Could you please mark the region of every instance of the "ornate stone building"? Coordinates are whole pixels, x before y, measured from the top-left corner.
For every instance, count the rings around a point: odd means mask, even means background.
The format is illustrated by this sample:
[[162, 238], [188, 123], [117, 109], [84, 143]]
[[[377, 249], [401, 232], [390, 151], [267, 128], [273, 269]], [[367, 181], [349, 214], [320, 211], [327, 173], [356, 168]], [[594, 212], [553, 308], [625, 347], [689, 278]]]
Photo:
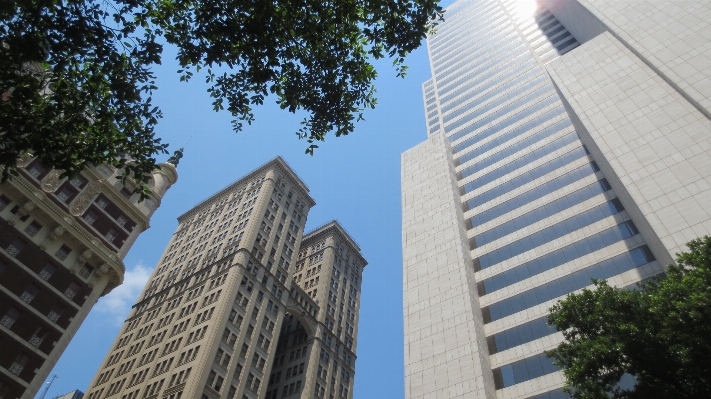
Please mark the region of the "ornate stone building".
[[337, 222], [331, 222], [302, 238], [308, 211], [315, 204], [307, 187], [281, 158], [277, 157], [204, 201], [180, 217], [177, 230], [87, 391], [86, 399], [110, 398], [200, 398], [204, 399], [286, 397], [336, 397], [351, 398], [355, 357], [355, 340], [361, 273], [365, 263], [357, 246]]
[[[280, 331], [274, 362], [269, 377], [266, 399], [284, 398], [296, 394], [294, 398], [352, 398], [360, 295], [361, 274], [367, 262], [361, 255], [359, 247], [338, 222], [333, 221], [312, 231], [304, 236], [295, 269], [290, 299], [290, 305]], [[303, 310], [311, 307], [319, 309], [312, 318]]]
[[140, 234], [149, 227], [149, 220], [169, 187], [177, 181], [177, 172], [173, 164], [163, 163], [154, 171], [149, 186], [151, 190], [149, 199], [138, 203], [138, 195], [132, 195], [133, 187], [123, 185], [120, 180], [121, 170], [103, 166], [87, 169], [74, 179], [60, 178], [61, 171], [45, 168], [36, 158], [28, 157], [17, 162], [19, 175], [0, 185], [0, 398], [32, 398], [42, 385], [48, 374], [97, 300], [122, 283], [125, 269], [122, 259]]

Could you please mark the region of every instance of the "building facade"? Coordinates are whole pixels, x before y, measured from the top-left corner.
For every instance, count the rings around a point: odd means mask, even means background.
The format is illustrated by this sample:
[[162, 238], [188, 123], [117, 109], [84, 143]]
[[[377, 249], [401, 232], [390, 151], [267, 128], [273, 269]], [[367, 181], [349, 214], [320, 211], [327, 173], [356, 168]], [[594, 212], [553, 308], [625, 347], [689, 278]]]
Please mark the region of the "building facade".
[[605, 279], [617, 287], [627, 287], [662, 272], [689, 240], [711, 233], [711, 211], [702, 206], [711, 203], [711, 56], [709, 21], [711, 6], [703, 2], [575, 0], [475, 0], [454, 2], [428, 43], [432, 78], [423, 84], [428, 140], [402, 154], [403, 247], [406, 398], [562, 398], [563, 375], [543, 353], [556, 347], [563, 336], [545, 324], [547, 309], [564, 296], [590, 285], [590, 278]]
[[84, 395], [82, 391], [77, 390], [72, 391], [66, 394], [55, 397], [54, 399], [82, 399]]
[[266, 399], [274, 399], [286, 397], [298, 392], [298, 387], [303, 387], [302, 392], [294, 397], [303, 399], [310, 398], [352, 398], [353, 392], [360, 299], [360, 288], [362, 272], [367, 263], [360, 253], [360, 248], [338, 222], [333, 221], [306, 234], [302, 241], [294, 273], [291, 296], [297, 303], [313, 301], [312, 306], [319, 308], [314, 319], [307, 319], [308, 324], [290, 308], [280, 330], [274, 361], [269, 378]]
[[[85, 398], [162, 398], [243, 399], [294, 397], [334, 397], [351, 398], [355, 360], [355, 338], [361, 274], [365, 263], [356, 244], [335, 221], [302, 236], [309, 209], [315, 204], [306, 185], [281, 158], [277, 157], [199, 204], [178, 219], [179, 224], [167, 248], [87, 391]], [[341, 275], [345, 281], [338, 292]], [[339, 302], [340, 312], [332, 312]]]
[[0, 186], [0, 315], [0, 398], [33, 398], [97, 300], [122, 283], [125, 270], [122, 260], [139, 235], [149, 227], [149, 221], [169, 187], [177, 181], [177, 171], [172, 163], [159, 164], [149, 183], [150, 197], [140, 203], [131, 186], [124, 186], [120, 179], [123, 171], [104, 166], [86, 169], [74, 179], [60, 178], [61, 171], [43, 167], [39, 160], [29, 156], [18, 160], [18, 174]]

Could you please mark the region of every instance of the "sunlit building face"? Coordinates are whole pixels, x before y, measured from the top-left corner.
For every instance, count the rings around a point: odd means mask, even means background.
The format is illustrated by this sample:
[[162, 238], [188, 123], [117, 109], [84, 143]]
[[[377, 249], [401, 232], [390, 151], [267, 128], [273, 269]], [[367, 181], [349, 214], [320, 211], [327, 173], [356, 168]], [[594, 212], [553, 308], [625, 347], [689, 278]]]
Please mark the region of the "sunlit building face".
[[[685, 67], [665, 76], [670, 66], [658, 64], [660, 56], [643, 44], [621, 40], [642, 32], [651, 37], [658, 35], [634, 8], [623, 9], [608, 1], [541, 0], [459, 1], [448, 7], [444, 21], [427, 41], [432, 77], [422, 85], [428, 140], [403, 153], [403, 250], [405, 341], [405, 382], [407, 398], [563, 398], [564, 376], [544, 352], [557, 346], [562, 336], [545, 323], [548, 310], [556, 301], [591, 284], [591, 279], [605, 279], [619, 287], [634, 287], [635, 283], [660, 273], [684, 244], [680, 231], [688, 231], [688, 240], [711, 229], [709, 215], [657, 198], [695, 198], [689, 202], [703, 201], [704, 194], [683, 194], [700, 182], [711, 181], [711, 170], [696, 172], [691, 159], [671, 158], [671, 152], [656, 150], [652, 138], [685, 136], [683, 146], [692, 149], [693, 139], [709, 141], [711, 125], [700, 110], [703, 95], [695, 106], [686, 99], [699, 95], [694, 90], [679, 94], [691, 79]], [[674, 110], [683, 108], [701, 134], [675, 132]], [[643, 104], [636, 99], [651, 86], [668, 97]], [[677, 23], [674, 34], [683, 37], [698, 35]], [[683, 227], [673, 215], [689, 215]], [[693, 10], [679, 6], [674, 12], [691, 14]], [[667, 110], [663, 116], [648, 111], [654, 108]]]

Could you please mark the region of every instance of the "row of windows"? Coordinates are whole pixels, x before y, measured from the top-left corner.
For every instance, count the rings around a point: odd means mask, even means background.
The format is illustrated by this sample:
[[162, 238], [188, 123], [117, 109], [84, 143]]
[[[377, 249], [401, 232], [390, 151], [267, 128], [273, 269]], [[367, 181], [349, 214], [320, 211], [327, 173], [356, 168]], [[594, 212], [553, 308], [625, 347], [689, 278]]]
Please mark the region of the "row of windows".
[[[451, 63], [461, 60], [461, 66], [451, 70], [447, 74], [457, 72], [452, 78], [456, 78], [455, 83], [445, 87], [440, 86], [439, 95], [443, 104], [481, 83], [486, 83], [487, 79], [500, 73], [508, 68], [510, 70], [512, 66], [522, 61], [522, 57], [518, 57], [507, 60], [503, 65], [499, 57], [506, 52], [514, 53], [522, 51], [522, 44], [515, 33], [505, 29], [488, 39], [487, 42], [496, 41], [495, 46], [507, 43], [504, 47], [498, 50], [493, 53], [487, 54], [492, 47], [484, 48], [483, 51], [478, 47], [474, 48], [470, 51], [465, 53], [461, 56], [455, 58]], [[462, 82], [459, 81], [469, 76], [469, 80]], [[470, 55], [471, 57], [463, 58]]]
[[507, 350], [514, 347], [527, 343], [546, 336], [556, 333], [557, 329], [553, 326], [549, 325], [545, 316], [514, 327], [487, 337], [487, 341], [488, 351], [490, 355]]
[[[438, 81], [438, 92], [443, 104], [482, 83], [487, 83], [494, 76], [511, 69], [512, 66], [524, 60], [522, 56], [526, 50], [525, 44], [516, 36], [516, 32], [506, 28], [490, 37], [486, 42], [492, 42], [492, 46], [486, 47], [477, 47], [470, 51], [470, 57], [464, 58], [460, 64], [438, 77], [444, 80]], [[504, 64], [509, 66], [508, 70], [502, 67]], [[510, 56], [502, 60], [502, 55]], [[492, 53], [493, 48], [499, 48]]]
[[464, 22], [468, 24], [465, 31], [460, 31], [456, 38], [450, 40], [443, 46], [433, 46], [431, 53], [430, 58], [435, 66], [443, 60], [447, 60], [452, 54], [460, 54], [459, 47], [467, 48], [467, 45], [471, 45], [470, 35], [475, 35], [484, 36], [494, 28], [509, 25], [500, 23], [506, 19], [500, 9], [493, 7], [486, 14], [493, 14], [491, 18], [485, 18], [484, 15], [480, 17], [478, 24], [472, 24], [471, 20]]
[[542, 29], [549, 27], [551, 23], [554, 23], [558, 20], [554, 20], [554, 16], [549, 11], [545, 10], [540, 10], [542, 11], [534, 16], [530, 15], [529, 16], [519, 15], [519, 25], [523, 34], [530, 39], [533, 36], [537, 33]]
[[[479, 2], [463, 2], [461, 3], [456, 3], [448, 7], [446, 12], [448, 16], [445, 23], [438, 27], [437, 34], [427, 39], [431, 45], [435, 45], [448, 39], [447, 42], [454, 36], [462, 33], [460, 28], [469, 26], [470, 22], [474, 17], [479, 16], [480, 19], [485, 17], [492, 9], [500, 9], [495, 3]], [[455, 13], [451, 12], [460, 5], [466, 5], [470, 7], [458, 11]]]
[[511, 173], [521, 168], [528, 166], [537, 160], [549, 155], [556, 151], [561, 149], [569, 144], [579, 142], [578, 136], [574, 131], [558, 138], [547, 144], [534, 150], [529, 150], [521, 156], [497, 168], [492, 170], [485, 174], [467, 183], [460, 188], [462, 194], [469, 192], [492, 182], [499, 178]]
[[[500, 26], [490, 30], [486, 33], [487, 38], [482, 37], [481, 40], [476, 40], [480, 45], [470, 47], [449, 60], [441, 67], [437, 67], [436, 69], [440, 95], [450, 92], [455, 89], [451, 96], [464, 89], [454, 84], [448, 87], [443, 87], [444, 84], [439, 83], [441, 79], [445, 79], [448, 84], [451, 80], [451, 74], [458, 79], [470, 76], [475, 73], [482, 73], [483, 68], [490, 69], [492, 66], [492, 61], [507, 53], [501, 49], [511, 52], [512, 46], [518, 46], [522, 44], [514, 30], [504, 24]], [[492, 52], [492, 48], [497, 50]], [[469, 88], [474, 86], [467, 85]]]
[[[553, 179], [500, 204], [490, 208], [483, 212], [473, 216], [468, 220], [468, 224], [475, 226], [483, 224], [541, 198], [581, 179], [600, 171], [595, 162], [591, 162]], [[469, 205], [465, 202], [465, 206]]]
[[545, 34], [539, 30], [535, 30], [532, 34], [528, 35], [528, 39], [535, 51], [539, 55], [553, 47], [557, 47], [556, 44], [564, 44], [571, 36], [569, 32], [559, 23], [557, 27]]
[[547, 37], [551, 37], [555, 34], [551, 30], [554, 26], [560, 25], [559, 21], [549, 12], [545, 12], [533, 18], [531, 18], [523, 22], [521, 26], [524, 33], [527, 38], [532, 41], [536, 37], [544, 33], [545, 31]]
[[[462, 64], [458, 67], [450, 70], [438, 77], [438, 94], [441, 98], [443, 103], [458, 95], [464, 91], [474, 87], [479, 84], [486, 81], [486, 77], [494, 76], [502, 71], [500, 57], [505, 54], [520, 55], [527, 49], [511, 28], [504, 28], [490, 37], [489, 42], [495, 42], [489, 47], [477, 47], [470, 58], [462, 59], [467, 62]], [[524, 59], [519, 56], [517, 63]], [[496, 51], [490, 52], [493, 47]], [[512, 61], [505, 62], [510, 65]]]
[[648, 247], [644, 245], [591, 266], [553, 281], [544, 284], [483, 308], [482, 312], [485, 324], [505, 317], [585, 287], [591, 283], [591, 279], [606, 279], [651, 262], [654, 258]]
[[[525, 84], [512, 92], [505, 94], [498, 99], [489, 103], [482, 107], [476, 109], [466, 108], [464, 110], [473, 112], [468, 117], [460, 119], [449, 125], [445, 126], [447, 133], [451, 132], [475, 119], [476, 119], [475, 123], [470, 124], [455, 134], [448, 136], [448, 140], [452, 142], [467, 135], [505, 115], [531, 102], [535, 99], [542, 96], [550, 95], [551, 88], [547, 83], [547, 79], [544, 75], [540, 75], [539, 77]], [[475, 142], [479, 141], [485, 136], [480, 133], [478, 139], [472, 140], [467, 140], [454, 146], [454, 152], [457, 152], [466, 147], [468, 147]], [[491, 113], [479, 119], [476, 118], [491, 110], [513, 99], [513, 101]], [[522, 93], [532, 89], [541, 84], [543, 85], [523, 96], [519, 95]], [[496, 128], [497, 132], [503, 130], [501, 125]], [[539, 73], [540, 69], [536, 67], [533, 72]]]
[[484, 269], [508, 259], [519, 255], [532, 249], [567, 235], [586, 226], [590, 225], [625, 210], [619, 201], [616, 197], [615, 199], [599, 205], [579, 214], [541, 230], [533, 234], [501, 247], [491, 252], [479, 257], [480, 269]]
[[582, 145], [556, 158], [536, 167], [528, 172], [508, 180], [501, 184], [483, 192], [467, 200], [468, 209], [473, 209], [518, 188], [580, 159], [587, 155], [587, 151]]
[[[541, 124], [541, 120], [536, 118], [496, 138], [466, 154], [466, 157], [470, 159], [509, 142], [528, 132], [537, 128], [542, 129], [512, 144], [462, 169], [458, 173], [458, 179], [460, 180], [471, 175], [508, 157], [522, 150], [530, 148], [534, 144], [558, 133], [570, 127], [571, 123], [568, 119], [564, 119], [547, 126]], [[551, 120], [564, 112], [564, 107], [556, 107], [543, 115], [544, 120]]]
[[[497, 107], [514, 99], [514, 103], [489, 115], [471, 126], [474, 130], [488, 123], [482, 121], [491, 121], [499, 117], [493, 115], [501, 115], [509, 111], [503, 111], [514, 104], [526, 102], [530, 99], [538, 96], [542, 91], [549, 90], [545, 87], [524, 96], [522, 94], [531, 90], [536, 86], [547, 81], [547, 77], [541, 74], [540, 68], [535, 68], [531, 74], [539, 76], [523, 83], [517, 80], [510, 81], [502, 87], [490, 91], [485, 95], [476, 99], [474, 105], [467, 107], [463, 107], [444, 117], [444, 122], [448, 131], [452, 131], [459, 127]], [[446, 124], [463, 114], [467, 114], [462, 118], [448, 125]], [[520, 86], [509, 92], [503, 92], [509, 88], [520, 84]], [[500, 96], [491, 102], [484, 103], [488, 98]], [[451, 140], [455, 136], [461, 134], [461, 131], [455, 135], [450, 137]]]
[[[458, 27], [447, 24], [447, 30], [452, 30], [453, 35], [449, 38], [444, 45], [435, 46], [431, 45], [432, 52], [430, 58], [435, 66], [459, 54], [468, 48], [467, 45], [472, 43], [472, 37], [484, 37], [494, 29], [498, 27], [510, 27], [510, 25], [505, 23], [506, 17], [500, 8], [496, 7], [491, 7], [481, 14], [473, 21], [471, 17], [461, 21], [462, 25]], [[434, 36], [436, 38], [439, 34]]]
[[[458, 152], [481, 140], [481, 138], [503, 130], [510, 125], [517, 122], [539, 110], [559, 100], [554, 94], [550, 85], [543, 78], [534, 83], [544, 83], [543, 86], [503, 107], [472, 124], [467, 126], [455, 135], [450, 136], [450, 141], [456, 138], [463, 137], [496, 120], [509, 114], [505, 119], [477, 134], [480, 138], [471, 138], [454, 145], [453, 152]], [[447, 129], [448, 133], [452, 131], [454, 127]]]
[[[442, 39], [441, 30], [435, 35], [428, 39], [433, 54], [437, 54], [437, 57], [430, 57], [436, 74], [439, 74], [461, 60], [472, 59], [474, 55], [472, 50], [485, 49], [493, 49], [498, 47], [489, 39], [498, 30], [505, 28], [512, 28], [511, 24], [501, 23], [505, 21], [505, 17], [502, 12], [498, 7], [490, 7], [485, 13], [475, 20], [468, 18], [461, 20], [459, 26], [450, 24], [450, 19], [441, 29], [450, 30], [451, 37], [444, 43], [439, 45], [435, 45], [433, 40], [436, 38]], [[472, 36], [482, 41], [476, 40], [472, 41]], [[478, 44], [475, 46], [471, 46], [472, 43]]]
[[[500, 75], [495, 78], [487, 79], [484, 84], [471, 91], [466, 93], [460, 97], [453, 101], [448, 103], [441, 108], [443, 114], [465, 102], [472, 100], [482, 93], [491, 88], [496, 87], [496, 89], [489, 92], [486, 97], [476, 99], [476, 103], [481, 103], [486, 98], [494, 94], [498, 94], [515, 85], [530, 80], [535, 74], [540, 73], [540, 68], [533, 68], [535, 64], [534, 60], [527, 60], [510, 70], [502, 70], [499, 68], [485, 75], [490, 76]], [[524, 46], [520, 50], [525, 51]], [[473, 87], [468, 84], [467, 86]], [[453, 119], [451, 118], [445, 121]]]
[[491, 277], [477, 283], [479, 295], [485, 295], [533, 276], [567, 263], [637, 234], [638, 232], [632, 221], [626, 221], [614, 227], [607, 229], [564, 247]]
[[549, 11], [545, 10], [533, 16], [529, 16], [522, 18], [520, 18], [521, 22], [520, 23], [521, 29], [526, 36], [528, 36], [533, 32], [541, 29], [539, 28], [549, 23], [554, 17]]
[[[518, 111], [495, 125], [480, 132], [476, 135], [453, 146], [453, 153], [460, 152], [489, 137], [498, 133], [549, 106], [558, 102], [558, 97], [553, 94], [548, 97], [543, 98], [529, 106]], [[564, 112], [561, 106], [559, 112], [553, 110], [543, 115], [534, 118], [530, 121], [520, 126], [500, 137], [496, 138], [497, 142], [503, 143], [536, 126], [544, 123], [548, 121], [553, 117]], [[481, 146], [473, 152], [468, 152], [457, 159], [457, 164], [462, 164], [474, 158], [485, 151]], [[490, 142], [486, 144], [490, 150], [497, 146]], [[464, 129], [469, 133], [474, 130]]]
[[494, 378], [495, 387], [497, 390], [504, 388], [545, 375], [555, 372], [561, 369], [553, 364], [553, 359], [547, 357], [546, 353], [542, 353], [492, 370]]
[[[540, 54], [547, 49], [553, 47], [559, 47], [555, 44], [565, 44], [567, 41], [571, 36], [567, 31], [563, 25], [556, 21], [556, 23], [550, 25], [550, 29], [544, 32], [541, 29], [540, 33], [545, 33], [537, 41], [531, 41], [532, 47], [536, 48], [536, 52]], [[536, 36], [535, 34], [530, 36]], [[536, 47], [540, 45], [537, 49]], [[559, 48], [565, 47], [563, 46]]]
[[545, 36], [549, 37], [553, 37], [555, 33], [559, 32], [561, 27], [565, 29], [555, 17], [551, 14], [541, 19], [542, 21], [546, 21], [537, 23], [537, 28], [532, 29], [530, 33], [527, 34], [527, 37], [531, 38], [535, 37], [540, 34], [545, 33]]
[[[552, 49], [540, 57], [545, 63], [550, 62], [554, 58], [565, 53], [566, 52], [571, 50], [579, 45], [576, 39], [573, 37], [566, 31], [564, 35], [559, 36], [556, 40], [550, 43], [552, 44], [547, 44], [538, 50], [548, 47], [552, 47]], [[562, 38], [567, 38], [567, 40], [561, 41], [557, 41]], [[549, 59], [545, 59], [549, 57]]]
[[542, 206], [481, 233], [477, 234], [473, 238], [476, 246], [481, 246], [545, 219], [590, 199], [611, 189], [609, 184], [605, 178], [550, 202]]

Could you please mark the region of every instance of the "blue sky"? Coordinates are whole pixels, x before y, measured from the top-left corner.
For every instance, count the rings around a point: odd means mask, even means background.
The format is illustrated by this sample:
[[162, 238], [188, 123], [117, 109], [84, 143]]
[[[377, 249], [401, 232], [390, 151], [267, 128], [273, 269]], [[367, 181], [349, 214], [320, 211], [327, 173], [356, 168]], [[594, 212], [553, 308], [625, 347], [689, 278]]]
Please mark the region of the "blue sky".
[[165, 114], [157, 129], [158, 136], [171, 144], [171, 152], [190, 140], [178, 168], [179, 180], [169, 191], [151, 221], [151, 228], [142, 234], [124, 260], [127, 269], [126, 282], [96, 304], [52, 372], [58, 375], [45, 398], [51, 398], [76, 389], [85, 391], [111, 345], [123, 321], [177, 226], [176, 218], [199, 202], [277, 155], [281, 155], [309, 187], [317, 205], [310, 211], [306, 231], [337, 218], [359, 244], [369, 264], [364, 271], [354, 394], [355, 399], [404, 397], [400, 172], [400, 154], [426, 138], [421, 86], [430, 76], [425, 45], [405, 59], [409, 69], [406, 79], [397, 78], [390, 59], [375, 63], [380, 76], [376, 82], [378, 102], [376, 109], [365, 111], [365, 121], [358, 123], [355, 132], [345, 137], [329, 136], [312, 157], [304, 154], [307, 143], [295, 137], [301, 118], [282, 110], [268, 97], [264, 106], [256, 108], [256, 121], [239, 133], [232, 131], [228, 112], [214, 113], [205, 85], [199, 77], [188, 83], [180, 83], [175, 72], [178, 68], [170, 53], [165, 54], [164, 65], [157, 69], [159, 91], [152, 97]]

